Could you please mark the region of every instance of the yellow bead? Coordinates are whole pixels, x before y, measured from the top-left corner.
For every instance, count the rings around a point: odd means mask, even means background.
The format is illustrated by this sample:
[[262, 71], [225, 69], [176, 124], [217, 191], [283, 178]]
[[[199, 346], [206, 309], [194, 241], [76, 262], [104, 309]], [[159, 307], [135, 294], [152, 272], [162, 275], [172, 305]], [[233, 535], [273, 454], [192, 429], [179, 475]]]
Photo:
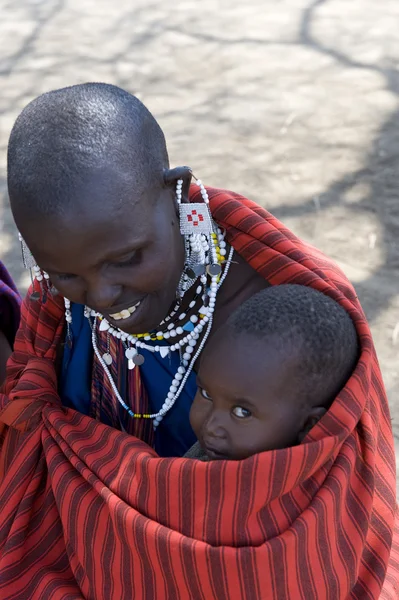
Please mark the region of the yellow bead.
[[162, 337], [164, 336], [160, 335], [156, 337], [157, 340], [161, 340], [164, 338]]

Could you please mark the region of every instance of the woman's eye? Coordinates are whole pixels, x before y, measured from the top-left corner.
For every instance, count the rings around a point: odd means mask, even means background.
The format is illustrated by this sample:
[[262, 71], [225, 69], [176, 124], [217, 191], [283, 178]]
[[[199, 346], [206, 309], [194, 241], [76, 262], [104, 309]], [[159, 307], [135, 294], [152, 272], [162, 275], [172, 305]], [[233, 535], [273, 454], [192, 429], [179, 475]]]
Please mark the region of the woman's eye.
[[251, 412], [247, 409], [239, 406], [237, 406], [233, 408], [232, 413], [238, 418], [242, 419], [247, 418], [251, 416]]
[[200, 392], [203, 397], [208, 400], [211, 400], [211, 397], [210, 396], [206, 390], [202, 388], [200, 388]]
[[123, 267], [130, 266], [137, 262], [138, 258], [138, 253], [137, 251], [133, 253], [133, 254], [126, 258], [122, 260], [116, 261], [118, 262], [113, 263], [113, 266], [119, 267]]

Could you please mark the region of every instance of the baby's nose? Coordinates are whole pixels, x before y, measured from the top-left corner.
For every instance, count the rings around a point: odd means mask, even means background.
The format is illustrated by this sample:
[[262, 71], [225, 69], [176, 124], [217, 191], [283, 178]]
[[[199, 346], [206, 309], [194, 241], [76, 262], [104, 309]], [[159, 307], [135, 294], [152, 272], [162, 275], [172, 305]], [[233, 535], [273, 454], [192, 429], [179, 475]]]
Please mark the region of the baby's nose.
[[226, 430], [223, 415], [218, 411], [213, 411], [204, 424], [204, 430], [203, 432], [206, 437], [220, 438], [222, 439], [226, 437]]

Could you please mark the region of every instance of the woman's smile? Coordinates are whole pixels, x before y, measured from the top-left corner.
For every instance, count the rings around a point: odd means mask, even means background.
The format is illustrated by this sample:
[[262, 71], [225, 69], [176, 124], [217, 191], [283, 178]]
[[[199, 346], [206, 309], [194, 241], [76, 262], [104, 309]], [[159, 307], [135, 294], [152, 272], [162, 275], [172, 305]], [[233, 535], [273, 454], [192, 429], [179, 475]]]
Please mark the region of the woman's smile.
[[108, 315], [113, 319], [116, 320], [125, 320], [131, 316], [136, 310], [139, 306], [141, 302], [141, 301], [138, 302], [134, 304], [134, 305], [113, 314]]
[[128, 307], [112, 313], [108, 313], [104, 311], [98, 311], [113, 327], [118, 328], [129, 333], [146, 333], [140, 330], [140, 323], [147, 319], [150, 308], [149, 294], [148, 294], [142, 298], [142, 299]]

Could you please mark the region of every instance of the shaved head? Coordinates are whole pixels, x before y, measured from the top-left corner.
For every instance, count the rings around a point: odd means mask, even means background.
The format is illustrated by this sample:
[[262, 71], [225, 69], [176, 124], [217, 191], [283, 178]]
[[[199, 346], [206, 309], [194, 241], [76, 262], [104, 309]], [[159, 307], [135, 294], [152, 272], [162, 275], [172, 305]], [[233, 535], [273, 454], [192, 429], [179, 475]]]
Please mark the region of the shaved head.
[[358, 353], [358, 343], [356, 330], [351, 318], [342, 306], [326, 295], [310, 287], [293, 284], [284, 284], [269, 287], [256, 294], [239, 307], [227, 321], [225, 327], [230, 330], [233, 340], [242, 334], [262, 340], [272, 339], [275, 353], [287, 358], [291, 349], [295, 357], [299, 353], [298, 367], [301, 374], [296, 393], [306, 398], [308, 402], [329, 405], [347, 381], [356, 364]]
[[[128, 200], [137, 199], [146, 194], [153, 188], [162, 185], [163, 170], [169, 166], [166, 145], [162, 130], [147, 108], [134, 96], [115, 86], [99, 83], [89, 83], [65, 88], [44, 94], [31, 102], [22, 112], [16, 121], [11, 133], [8, 150], [8, 188], [11, 206], [17, 225], [22, 221], [46, 217], [62, 217], [79, 206], [82, 202], [89, 205], [100, 201], [119, 205]], [[101, 188], [101, 195], [96, 195], [96, 187]], [[102, 206], [93, 206], [100, 211]]]

